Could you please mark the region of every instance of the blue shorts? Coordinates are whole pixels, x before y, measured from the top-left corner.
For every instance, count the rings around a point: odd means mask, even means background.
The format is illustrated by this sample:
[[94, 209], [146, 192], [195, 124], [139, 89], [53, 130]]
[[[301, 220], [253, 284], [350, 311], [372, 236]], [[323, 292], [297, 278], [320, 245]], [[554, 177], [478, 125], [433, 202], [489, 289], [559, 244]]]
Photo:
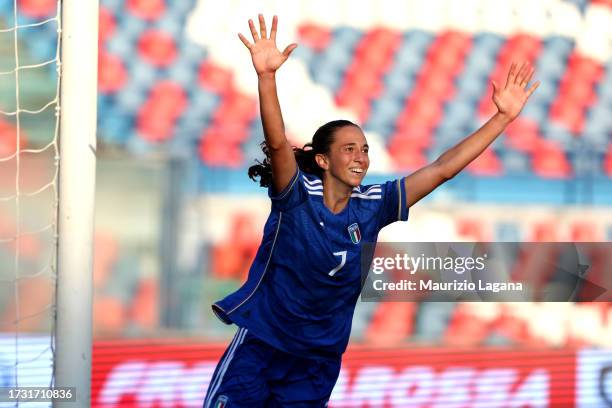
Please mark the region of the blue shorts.
[[204, 403], [204, 408], [263, 407], [326, 407], [330, 396], [339, 374], [341, 362], [341, 355], [336, 361], [330, 360], [304, 358], [278, 350], [250, 334], [247, 329], [240, 328], [219, 362], [212, 377]]

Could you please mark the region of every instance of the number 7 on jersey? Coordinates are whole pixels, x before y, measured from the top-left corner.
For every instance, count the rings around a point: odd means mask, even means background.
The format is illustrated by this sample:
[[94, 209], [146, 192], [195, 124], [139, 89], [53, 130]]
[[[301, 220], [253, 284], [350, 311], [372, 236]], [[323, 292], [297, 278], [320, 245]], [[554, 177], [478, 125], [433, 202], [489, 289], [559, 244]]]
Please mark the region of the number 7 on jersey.
[[347, 250], [343, 251], [334, 252], [333, 255], [342, 257], [341, 258], [341, 263], [330, 271], [328, 274], [330, 275], [328, 276], [333, 276], [345, 265], [346, 261]]

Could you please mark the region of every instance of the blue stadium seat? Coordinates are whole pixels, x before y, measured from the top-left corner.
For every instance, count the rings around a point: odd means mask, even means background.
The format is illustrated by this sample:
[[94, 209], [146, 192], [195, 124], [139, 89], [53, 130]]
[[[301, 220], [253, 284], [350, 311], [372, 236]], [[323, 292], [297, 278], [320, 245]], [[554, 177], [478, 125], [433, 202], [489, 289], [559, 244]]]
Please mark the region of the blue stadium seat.
[[505, 42], [505, 38], [497, 34], [492, 33], [488, 32], [478, 32], [473, 37], [473, 49], [480, 48], [486, 49], [489, 53], [496, 54], [501, 46]]
[[190, 41], [179, 41], [179, 51], [181, 58], [187, 62], [192, 64], [195, 66], [199, 65], [203, 60], [207, 58], [207, 50], [203, 47]]
[[313, 80], [317, 83], [329, 89], [332, 93], [336, 93], [338, 89], [341, 85], [343, 81], [343, 77], [341, 73], [337, 68], [322, 64], [314, 66], [317, 68], [312, 73]]
[[423, 53], [427, 47], [432, 41], [435, 36], [435, 34], [421, 30], [410, 30], [405, 33], [403, 38], [404, 42], [411, 44], [411, 47]]
[[564, 58], [550, 51], [550, 49], [546, 49], [540, 55], [536, 64], [536, 74], [539, 80], [545, 80], [558, 81], [562, 76], [566, 69], [566, 64]]
[[521, 117], [527, 118], [538, 123], [541, 126], [545, 124], [548, 120], [548, 108], [547, 104], [551, 101], [545, 101], [535, 98], [537, 99], [530, 99], [527, 103], [523, 109], [521, 113]]
[[480, 77], [471, 73], [466, 73], [456, 79], [456, 87], [457, 93], [456, 98], [467, 102], [475, 103], [479, 101], [489, 85], [488, 80], [484, 77]]
[[495, 241], [500, 242], [520, 242], [521, 240], [520, 229], [518, 224], [510, 222], [499, 222], [495, 227]]
[[115, 97], [115, 101], [116, 107], [120, 110], [124, 112], [131, 113], [137, 112], [138, 110], [143, 104], [146, 99], [147, 95], [145, 89], [144, 89], [133, 82], [128, 82], [127, 85], [118, 92]]
[[575, 138], [572, 134], [567, 128], [551, 123], [550, 123], [542, 128], [544, 138], [550, 140], [557, 142], [562, 149], [567, 152], [572, 149], [575, 145]]
[[509, 175], [526, 175], [531, 173], [530, 158], [524, 153], [520, 152], [513, 149], [506, 149], [499, 154], [500, 158], [502, 162], [505, 173]]
[[562, 58], [566, 58], [574, 48], [574, 41], [568, 37], [556, 36], [550, 36], [544, 40], [544, 45], [545, 49], [550, 50]]
[[160, 75], [159, 70], [144, 62], [138, 58], [130, 58], [126, 61], [129, 61], [130, 82], [134, 82], [140, 86], [146, 87], [150, 87], [155, 81], [159, 79]]
[[379, 99], [374, 101], [371, 112], [370, 117], [365, 126], [365, 130], [376, 132], [380, 134], [384, 137], [388, 137], [395, 126], [395, 122], [397, 117], [403, 109], [403, 105], [397, 100], [390, 98], [383, 99]]
[[133, 131], [133, 116], [118, 108], [112, 108], [104, 112], [104, 120], [100, 120], [100, 137], [104, 142], [114, 144], [124, 144], [130, 138]]
[[171, 79], [175, 82], [181, 85], [186, 89], [190, 89], [197, 80], [197, 71], [189, 61], [184, 59], [179, 59], [177, 63], [171, 64], [166, 73], [166, 76]]
[[464, 71], [463, 75], [466, 75], [478, 77], [488, 78], [495, 67], [496, 63], [496, 54], [488, 48], [478, 46], [476, 42], [471, 50], [468, 54], [465, 61]]
[[296, 58], [302, 60], [307, 67], [311, 67], [313, 60], [316, 60], [317, 53], [311, 48], [304, 46], [299, 46], [294, 50], [292, 54], [292, 58]]
[[395, 69], [390, 72], [384, 77], [385, 91], [385, 97], [395, 99], [402, 101], [412, 92], [415, 82], [414, 76], [410, 73]]
[[344, 27], [339, 27], [333, 31], [333, 42], [336, 42], [348, 48], [353, 48], [363, 35], [363, 32], [353, 27], [342, 26]]

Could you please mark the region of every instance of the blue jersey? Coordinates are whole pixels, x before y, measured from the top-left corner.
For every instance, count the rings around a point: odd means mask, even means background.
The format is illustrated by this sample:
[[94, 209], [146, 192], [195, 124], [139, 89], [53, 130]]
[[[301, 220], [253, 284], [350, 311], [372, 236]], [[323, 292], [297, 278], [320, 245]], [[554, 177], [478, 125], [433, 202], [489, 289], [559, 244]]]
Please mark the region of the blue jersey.
[[240, 289], [213, 305], [213, 311], [225, 324], [233, 323], [249, 330], [252, 334], [280, 350], [307, 357], [336, 358], [344, 352], [348, 343], [354, 309], [361, 290], [361, 245], [365, 242], [376, 242], [379, 231], [390, 223], [408, 218], [404, 183], [401, 179], [381, 184], [355, 187], [346, 206], [340, 213], [334, 214], [324, 205], [322, 180], [298, 170], [287, 187], [280, 195], [269, 192], [272, 201], [271, 212], [265, 225], [263, 239], [249, 272], [248, 279]]

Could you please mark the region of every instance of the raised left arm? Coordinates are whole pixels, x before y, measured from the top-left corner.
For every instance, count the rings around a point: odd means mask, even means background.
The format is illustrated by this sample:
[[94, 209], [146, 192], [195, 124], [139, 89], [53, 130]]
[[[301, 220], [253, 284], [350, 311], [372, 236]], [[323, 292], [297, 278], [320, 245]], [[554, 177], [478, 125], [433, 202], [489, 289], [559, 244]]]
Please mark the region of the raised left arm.
[[453, 147], [446, 151], [434, 162], [418, 170], [404, 179], [406, 194], [406, 204], [408, 208], [427, 195], [437, 187], [455, 176], [482, 153], [504, 130], [508, 124], [517, 117], [529, 97], [539, 85], [539, 81], [526, 88], [534, 72], [533, 68], [527, 63], [523, 63], [519, 68], [513, 63], [510, 68], [505, 86], [501, 89], [493, 80], [493, 100], [498, 110], [483, 126]]

